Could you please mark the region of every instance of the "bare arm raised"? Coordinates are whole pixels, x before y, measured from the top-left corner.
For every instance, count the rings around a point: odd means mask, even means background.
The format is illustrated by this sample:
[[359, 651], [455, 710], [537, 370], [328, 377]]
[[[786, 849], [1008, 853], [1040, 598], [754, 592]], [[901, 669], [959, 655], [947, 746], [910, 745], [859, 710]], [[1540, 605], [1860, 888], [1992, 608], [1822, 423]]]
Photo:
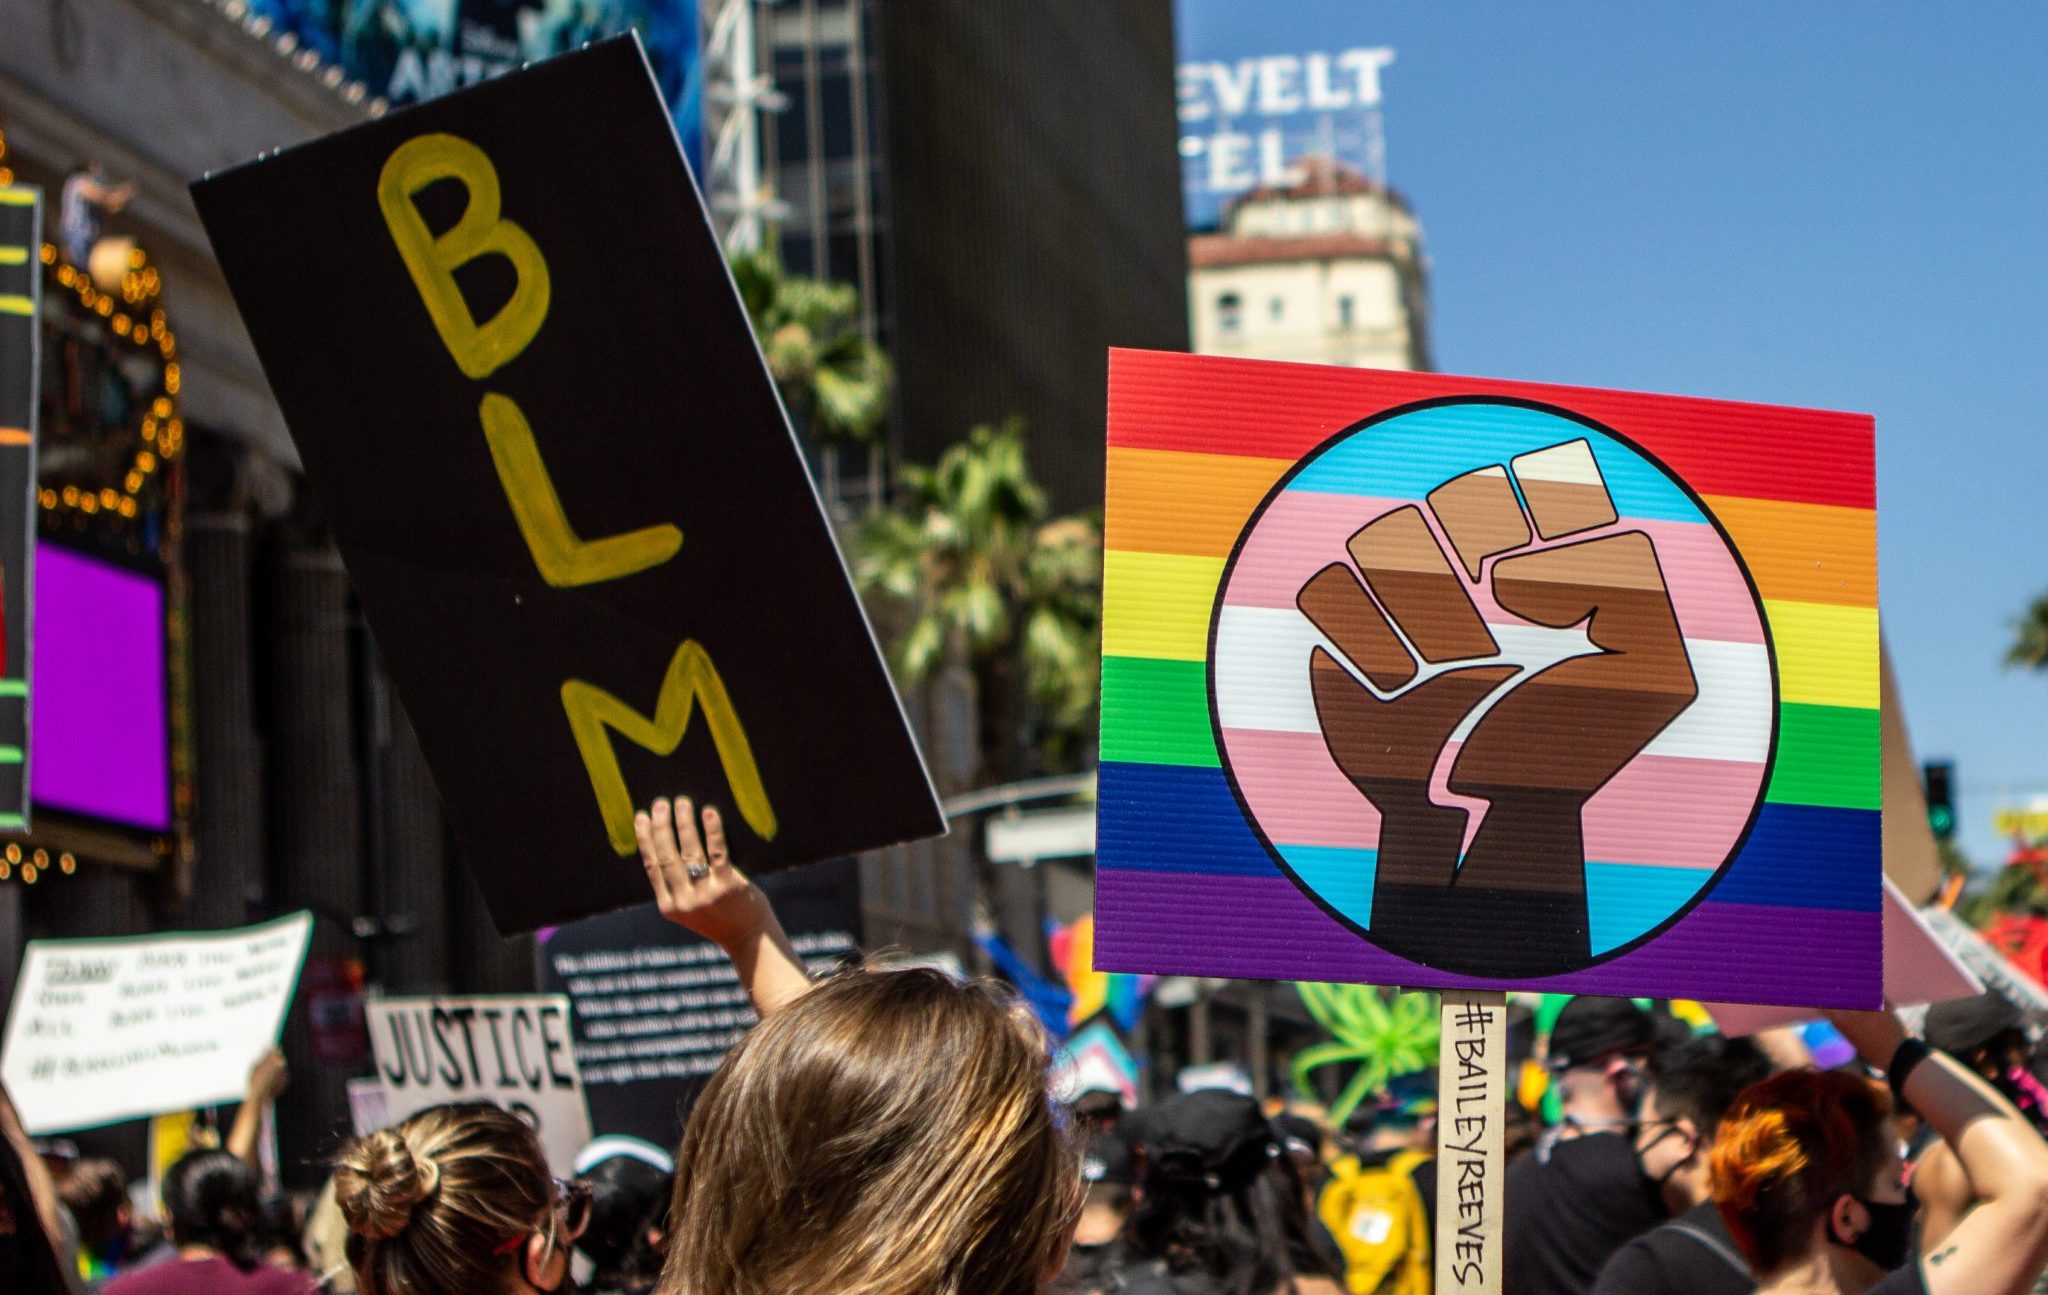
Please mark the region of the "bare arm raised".
[[764, 1018], [808, 991], [811, 982], [764, 893], [733, 863], [718, 809], [708, 806], [703, 809], [701, 836], [695, 808], [687, 797], [655, 800], [649, 810], [635, 814], [635, 837], [662, 916], [718, 944], [728, 955], [758, 1014]]
[[264, 1113], [271, 1109], [288, 1084], [289, 1072], [284, 1055], [273, 1047], [258, 1058], [250, 1072], [245, 1099], [238, 1110], [225, 1143], [225, 1148], [261, 1177], [263, 1171], [260, 1154], [260, 1145]]
[[[2020, 1295], [2030, 1289], [2048, 1261], [2048, 1146], [2023, 1117], [1989, 1085], [1944, 1053], [1935, 1052], [1909, 1071], [1902, 1095], [1953, 1150], [1974, 1190], [1976, 1206], [1921, 1260], [1929, 1295]], [[1868, 1063], [1889, 1068], [1906, 1034], [1892, 1013], [1833, 1013], [1830, 1017]]]

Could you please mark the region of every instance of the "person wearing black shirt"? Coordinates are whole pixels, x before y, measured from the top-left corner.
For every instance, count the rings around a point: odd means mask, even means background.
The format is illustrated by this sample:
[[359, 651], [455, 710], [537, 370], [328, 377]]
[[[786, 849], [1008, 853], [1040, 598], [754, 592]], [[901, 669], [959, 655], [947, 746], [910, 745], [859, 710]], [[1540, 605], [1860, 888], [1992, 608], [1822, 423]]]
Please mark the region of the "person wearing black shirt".
[[1669, 1214], [1658, 1187], [1644, 1175], [1631, 1134], [1641, 1094], [1643, 1063], [1656, 1037], [1653, 1019], [1627, 999], [1580, 996], [1567, 1003], [1553, 1027], [1546, 1060], [1563, 1097], [1564, 1121], [1510, 1168], [1505, 1178], [1503, 1288], [1507, 1295], [1586, 1295], [1604, 1263], [1628, 1240], [1664, 1222]]
[[1635, 1148], [1644, 1176], [1661, 1190], [1665, 1202], [1678, 1216], [1621, 1246], [1600, 1271], [1592, 1295], [1747, 1295], [1756, 1288], [1748, 1266], [1711, 1199], [1707, 1153], [1724, 1113], [1742, 1090], [1771, 1073], [1769, 1060], [1752, 1042], [1711, 1035], [1689, 1038], [1660, 1050], [1651, 1056]]

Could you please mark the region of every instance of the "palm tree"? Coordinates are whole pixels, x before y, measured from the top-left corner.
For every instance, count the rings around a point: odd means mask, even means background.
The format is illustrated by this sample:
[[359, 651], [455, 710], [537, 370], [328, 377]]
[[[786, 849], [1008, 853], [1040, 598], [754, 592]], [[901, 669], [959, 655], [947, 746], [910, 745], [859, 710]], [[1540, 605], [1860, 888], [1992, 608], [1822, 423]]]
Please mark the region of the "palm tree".
[[772, 376], [795, 425], [821, 453], [827, 477], [826, 495], [836, 497], [837, 449], [874, 440], [888, 410], [893, 374], [886, 354], [860, 330], [858, 293], [849, 285], [787, 274], [774, 250], [756, 249], [733, 252], [729, 265]]
[[860, 588], [898, 606], [907, 619], [890, 652], [900, 682], [914, 687], [954, 660], [968, 667], [976, 683], [980, 728], [980, 776], [985, 784], [1024, 773], [1027, 763], [1071, 764], [1083, 748], [1099, 695], [1102, 556], [1100, 522], [1086, 514], [1046, 521], [1047, 499], [1027, 467], [1021, 422], [1013, 419], [998, 427], [976, 426], [967, 440], [948, 448], [933, 467], [905, 466], [896, 504], [870, 514], [858, 538], [854, 569]]
[[1331, 1124], [1340, 1128], [1366, 1099], [1384, 1090], [1390, 1080], [1435, 1066], [1439, 1041], [1439, 998], [1433, 994], [1404, 992], [1387, 995], [1373, 986], [1300, 982], [1295, 987], [1312, 1018], [1331, 1037], [1296, 1053], [1288, 1070], [1297, 1093], [1306, 1100], [1319, 1100], [1312, 1074], [1325, 1066], [1355, 1066], [1326, 1112]]
[[2005, 658], [2007, 666], [2048, 671], [2048, 595], [2043, 595], [2033, 601], [2022, 616], [2015, 621], [2015, 639]]

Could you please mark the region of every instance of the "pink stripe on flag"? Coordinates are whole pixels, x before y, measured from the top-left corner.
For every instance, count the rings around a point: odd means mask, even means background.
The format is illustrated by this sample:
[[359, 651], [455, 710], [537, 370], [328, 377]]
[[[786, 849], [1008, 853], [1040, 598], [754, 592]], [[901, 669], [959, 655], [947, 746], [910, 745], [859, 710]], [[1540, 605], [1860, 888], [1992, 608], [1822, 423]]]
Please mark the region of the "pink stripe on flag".
[[[1587, 858], [1596, 862], [1710, 869], [1722, 863], [1722, 853], [1745, 822], [1764, 773], [1763, 764], [1646, 755], [1633, 762], [1589, 801], [1583, 820]], [[1233, 775], [1268, 838], [1276, 844], [1372, 849], [1378, 845], [1379, 815], [1336, 766], [1319, 734], [1229, 729], [1223, 735]], [[1442, 784], [1449, 761], [1440, 764], [1432, 799], [1476, 808], [1482, 803], [1450, 795]], [[1686, 824], [1684, 833], [1669, 830], [1673, 820]]]
[[[1590, 800], [1583, 815], [1586, 854], [1591, 861], [1712, 869], [1722, 863], [1725, 850], [1747, 821], [1766, 769], [1758, 763], [1644, 755], [1630, 764]], [[1683, 831], [1673, 831], [1673, 824], [1684, 824]]]
[[1256, 815], [1270, 842], [1281, 844], [1371, 849], [1376, 847], [1380, 815], [1338, 769], [1319, 734], [1227, 729], [1223, 734], [1239, 790]]
[[[1288, 490], [1275, 499], [1239, 554], [1223, 601], [1230, 606], [1292, 608], [1297, 592], [1317, 571], [1332, 561], [1347, 561], [1345, 542], [1366, 520], [1410, 501]], [[1748, 585], [1715, 531], [1708, 524], [1623, 519], [1609, 531], [1643, 530], [1652, 540], [1686, 638], [1755, 644], [1764, 641]], [[1488, 623], [1510, 625], [1526, 623], [1498, 605], [1487, 582], [1472, 592], [1481, 614]]]

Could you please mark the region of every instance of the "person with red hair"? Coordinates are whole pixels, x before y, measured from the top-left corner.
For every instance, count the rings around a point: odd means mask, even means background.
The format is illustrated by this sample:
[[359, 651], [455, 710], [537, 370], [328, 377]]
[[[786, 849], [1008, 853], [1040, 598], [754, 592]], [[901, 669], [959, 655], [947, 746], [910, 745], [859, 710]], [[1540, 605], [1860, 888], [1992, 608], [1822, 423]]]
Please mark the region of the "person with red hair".
[[[1710, 1157], [1712, 1192], [1728, 1228], [1750, 1262], [1765, 1295], [1820, 1291], [1833, 1295], [2024, 1295], [2048, 1263], [2048, 1145], [1994, 1088], [1950, 1058], [1909, 1037], [1889, 1013], [1841, 1013], [1832, 1018], [1866, 1061], [1886, 1071], [1890, 1088], [1860, 1076], [1803, 1069], [1777, 1074], [1745, 1090], [1725, 1115]], [[1912, 1261], [1914, 1204], [1906, 1188], [1898, 1135], [1892, 1119], [1895, 1102], [1909, 1106], [1942, 1136], [1972, 1179], [1977, 1206], [1933, 1251]]]

